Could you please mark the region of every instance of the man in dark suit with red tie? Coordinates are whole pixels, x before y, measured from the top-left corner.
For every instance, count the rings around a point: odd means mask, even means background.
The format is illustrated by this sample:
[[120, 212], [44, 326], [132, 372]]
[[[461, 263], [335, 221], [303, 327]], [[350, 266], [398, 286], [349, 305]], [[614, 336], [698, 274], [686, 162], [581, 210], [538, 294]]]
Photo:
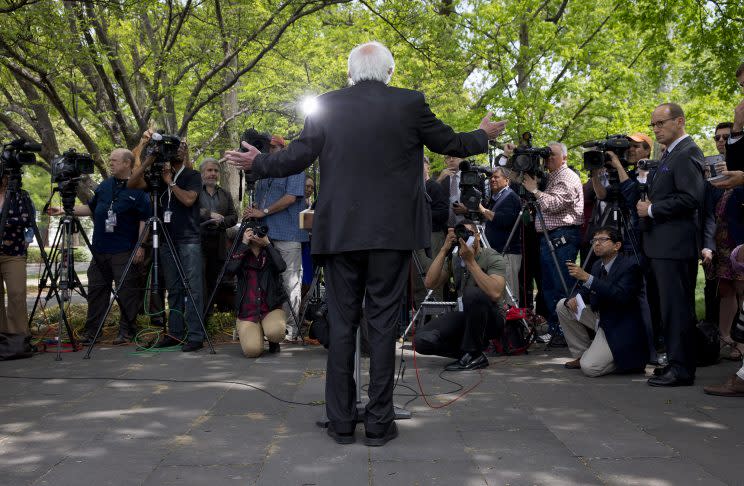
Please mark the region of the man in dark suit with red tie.
[[337, 443], [353, 443], [357, 418], [353, 372], [356, 332], [361, 316], [363, 299], [365, 315], [369, 325], [370, 367], [369, 401], [364, 416], [367, 446], [380, 446], [397, 436], [392, 401], [396, 333], [412, 250], [430, 246], [431, 219], [425, 193], [421, 165], [424, 146], [437, 153], [463, 157], [486, 152], [488, 140], [501, 134], [506, 122], [491, 122], [489, 113], [474, 132], [456, 133], [432, 113], [421, 92], [387, 86], [394, 69], [393, 54], [382, 44], [371, 42], [355, 47], [348, 57], [348, 75], [352, 86], [319, 96], [317, 113], [307, 116], [302, 133], [283, 151], [273, 154], [260, 154], [256, 148], [244, 143], [245, 152], [229, 151], [224, 155], [232, 164], [259, 177], [282, 177], [302, 171], [318, 157], [323, 181], [316, 208], [312, 245], [312, 253], [324, 258], [329, 314], [329, 348], [326, 379], [326, 411], [329, 422], [328, 433]]
[[655, 371], [655, 375], [647, 381], [650, 386], [688, 386], [694, 383], [696, 366], [695, 347], [695, 331], [696, 319], [694, 301], [698, 257], [701, 246], [701, 226], [698, 218], [704, 201], [703, 153], [685, 131], [685, 116], [680, 106], [673, 103], [665, 103], [657, 107], [652, 114], [650, 126], [653, 130], [658, 142], [666, 146], [658, 167], [649, 174], [649, 199], [638, 201], [636, 208], [644, 229], [643, 249], [650, 262], [652, 276], [655, 280], [659, 293], [659, 305], [667, 353], [668, 365]]

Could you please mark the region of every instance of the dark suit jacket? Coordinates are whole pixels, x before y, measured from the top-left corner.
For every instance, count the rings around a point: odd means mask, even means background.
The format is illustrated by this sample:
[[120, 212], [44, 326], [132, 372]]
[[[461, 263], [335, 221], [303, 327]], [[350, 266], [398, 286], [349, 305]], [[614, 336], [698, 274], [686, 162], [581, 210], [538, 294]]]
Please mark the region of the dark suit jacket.
[[486, 236], [491, 247], [499, 252], [514, 254], [521, 254], [521, 228], [517, 228], [508, 248], [504, 252], [504, 246], [521, 210], [521, 202], [519, 196], [509, 188], [506, 194], [498, 201], [496, 205], [488, 208], [494, 212], [494, 216], [492, 220], [485, 223], [485, 230]]
[[422, 173], [423, 145], [433, 152], [462, 157], [487, 151], [487, 137], [483, 129], [467, 133], [456, 133], [433, 115], [421, 92], [391, 87], [376, 81], [362, 81], [353, 86], [324, 94], [318, 98], [319, 109], [317, 113], [307, 117], [301, 134], [286, 149], [271, 155], [261, 153], [254, 162], [253, 173], [260, 177], [282, 177], [303, 171], [319, 156], [321, 182], [313, 229], [312, 250], [313, 254], [331, 254], [349, 251], [379, 249], [410, 250], [430, 247], [431, 217], [425, 194]]
[[726, 162], [728, 170], [735, 170], [744, 171], [744, 136], [735, 143], [726, 145]]
[[683, 260], [698, 258], [702, 242], [702, 223], [701, 219], [704, 200], [704, 183], [702, 166], [703, 153], [689, 136], [680, 141], [658, 168], [649, 174], [650, 185], [649, 198], [652, 203], [653, 218], [646, 218], [647, 225], [643, 238], [644, 253], [650, 258]]
[[586, 303], [590, 305], [592, 310], [600, 314], [599, 326], [603, 329], [613, 356], [618, 371], [626, 371], [644, 367], [649, 357], [647, 337], [641, 314], [640, 296], [643, 284], [642, 272], [634, 257], [629, 257], [619, 254], [613, 263], [606, 278], [601, 278], [602, 260], [597, 260], [590, 271], [594, 278], [590, 290], [581, 284], [579, 292]]

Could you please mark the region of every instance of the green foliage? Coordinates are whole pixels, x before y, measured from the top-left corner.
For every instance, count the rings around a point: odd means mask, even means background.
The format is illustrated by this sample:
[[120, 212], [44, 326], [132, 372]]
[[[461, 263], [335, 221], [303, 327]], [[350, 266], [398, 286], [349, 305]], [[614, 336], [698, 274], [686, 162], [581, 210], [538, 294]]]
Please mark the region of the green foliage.
[[205, 326], [209, 335], [213, 336], [224, 333], [232, 333], [232, 331], [235, 326], [236, 318], [234, 312], [216, 312], [209, 315]]
[[[73, 249], [73, 258], [76, 263], [81, 262], [87, 262], [91, 261], [91, 255], [87, 247], [77, 247]], [[38, 247], [30, 246], [27, 252], [27, 263], [32, 264], [41, 264], [42, 260], [40, 250]], [[49, 249], [45, 248], [48, 257], [49, 255]]]

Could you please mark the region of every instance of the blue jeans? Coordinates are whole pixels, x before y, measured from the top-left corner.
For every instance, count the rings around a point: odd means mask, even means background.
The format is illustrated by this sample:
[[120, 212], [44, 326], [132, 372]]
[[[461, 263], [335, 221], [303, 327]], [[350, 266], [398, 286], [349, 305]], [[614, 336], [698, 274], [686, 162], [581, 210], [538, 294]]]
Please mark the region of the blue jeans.
[[[559, 274], [556, 269], [548, 244], [543, 234], [539, 233], [540, 260], [542, 276], [542, 295], [549, 313], [548, 317], [548, 332], [552, 334], [560, 331], [559, 323], [556, 308], [557, 303], [562, 299], [567, 297], [566, 293], [563, 288]], [[577, 256], [580, 243], [580, 229], [576, 226], [558, 228], [549, 232], [550, 239], [555, 240], [563, 236], [567, 243], [555, 249], [556, 257], [567, 286], [570, 292], [575, 280], [568, 273], [566, 261], [575, 261]]]
[[[184, 338], [188, 341], [195, 342], [203, 342], [205, 338], [198, 316], [203, 315], [203, 280], [201, 243], [187, 244], [174, 244], [194, 300], [193, 305], [188, 298], [188, 294], [182, 283], [175, 263], [168, 247], [164, 244], [160, 249], [160, 263], [164, 270], [165, 284], [168, 291], [169, 316], [168, 321], [169, 333], [176, 338]], [[187, 334], [184, 326], [184, 321], [187, 329]]]

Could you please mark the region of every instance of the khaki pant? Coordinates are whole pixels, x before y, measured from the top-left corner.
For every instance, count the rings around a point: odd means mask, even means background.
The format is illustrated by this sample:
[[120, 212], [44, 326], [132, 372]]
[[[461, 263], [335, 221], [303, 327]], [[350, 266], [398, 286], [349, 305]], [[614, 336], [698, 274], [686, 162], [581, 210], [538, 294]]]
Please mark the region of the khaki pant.
[[[0, 255], [0, 332], [29, 335], [28, 322], [28, 316], [26, 302], [26, 256], [10, 256]], [[7, 292], [8, 304], [6, 309], [5, 300], [6, 290]]]
[[580, 315], [580, 320], [576, 320], [575, 314], [564, 305], [565, 299], [561, 299], [558, 303], [556, 309], [559, 321], [564, 333], [567, 344], [571, 353], [574, 358], [580, 357], [580, 364], [582, 372], [588, 377], [596, 377], [611, 373], [615, 370], [614, 359], [602, 328], [598, 328], [594, 340], [590, 339], [586, 329], [594, 330], [598, 315], [587, 306]]
[[264, 348], [264, 335], [269, 342], [278, 343], [284, 339], [286, 330], [287, 318], [285, 311], [282, 309], [277, 309], [268, 313], [261, 322], [257, 323], [238, 319], [236, 325], [242, 350], [245, 356], [251, 358], [259, 357], [262, 353]]

